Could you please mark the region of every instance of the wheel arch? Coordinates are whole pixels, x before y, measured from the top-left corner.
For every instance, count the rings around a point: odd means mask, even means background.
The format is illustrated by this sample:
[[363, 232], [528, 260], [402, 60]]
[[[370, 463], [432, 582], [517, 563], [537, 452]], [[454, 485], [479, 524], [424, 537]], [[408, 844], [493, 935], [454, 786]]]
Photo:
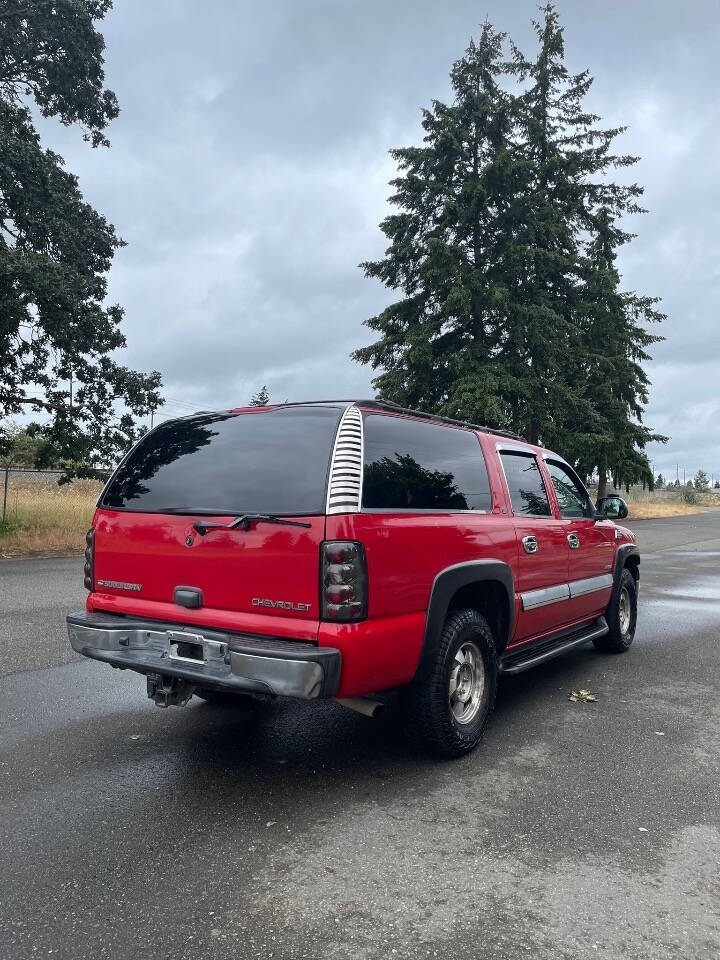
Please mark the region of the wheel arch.
[[613, 586], [608, 609], [619, 594], [621, 581], [623, 570], [627, 568], [633, 577], [637, 589], [639, 582], [639, 576], [640, 554], [639, 549], [636, 544], [625, 544], [618, 547], [613, 575]]
[[514, 628], [515, 611], [513, 574], [509, 565], [499, 560], [484, 559], [455, 565], [445, 568], [436, 575], [432, 586], [427, 610], [425, 631], [422, 649], [414, 680], [420, 679], [426, 674], [431, 660], [435, 641], [439, 635], [449, 611], [455, 608], [470, 607], [478, 610], [488, 621], [495, 637], [498, 654], [502, 653], [508, 643]]

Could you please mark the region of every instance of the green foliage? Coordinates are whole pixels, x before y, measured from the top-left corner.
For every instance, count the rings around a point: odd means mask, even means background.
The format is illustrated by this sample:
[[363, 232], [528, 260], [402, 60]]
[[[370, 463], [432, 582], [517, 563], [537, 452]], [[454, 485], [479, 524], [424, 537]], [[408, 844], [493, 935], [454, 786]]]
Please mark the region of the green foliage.
[[710, 482], [709, 478], [704, 470], [700, 469], [696, 473], [694, 485], [696, 490], [701, 491], [709, 490]]
[[41, 146], [28, 105], [31, 99], [44, 116], [55, 116], [65, 125], [78, 124], [91, 146], [107, 145], [104, 128], [119, 113], [115, 95], [104, 87], [103, 57], [104, 41], [93, 25], [111, 8], [111, 0], [0, 0], [0, 420], [31, 409], [49, 415], [42, 432], [61, 458], [85, 464], [112, 462], [138, 435], [134, 418], [161, 404], [159, 373], [139, 374], [114, 362], [112, 352], [126, 343], [119, 326], [123, 316], [120, 306], [106, 306], [107, 276], [115, 250], [122, 244], [111, 225], [82, 198], [76, 178], [64, 169], [62, 158]]
[[263, 385], [261, 389], [253, 395], [250, 401], [250, 406], [266, 406], [269, 402], [269, 394], [266, 385]]
[[692, 486], [692, 481], [690, 481], [687, 486], [683, 491], [682, 498], [685, 503], [691, 505], [697, 504], [698, 500], [697, 495], [695, 491]]
[[662, 489], [665, 485], [665, 481], [662, 474], [659, 473], [655, 481], [655, 487], [658, 489]]
[[57, 466], [56, 453], [52, 446], [44, 436], [41, 426], [35, 423], [30, 423], [26, 428], [21, 428], [15, 424], [9, 422], [4, 429], [4, 441], [0, 449], [0, 466], [35, 467], [39, 466], [47, 468]]
[[622, 215], [639, 212], [640, 186], [613, 184], [608, 172], [634, 164], [635, 158], [612, 152], [612, 143], [623, 129], [601, 129], [583, 104], [593, 79], [586, 72], [572, 76], [565, 67], [563, 34], [553, 5], [546, 5], [536, 26], [537, 52], [531, 59], [510, 43], [486, 21], [479, 38], [452, 67], [453, 103], [434, 102], [423, 114], [424, 145], [391, 151], [400, 169], [390, 201], [396, 210], [380, 224], [390, 243], [382, 260], [362, 263], [365, 273], [404, 295], [365, 323], [381, 337], [352, 356], [378, 371], [373, 383], [380, 395], [398, 403], [522, 433], [531, 441], [562, 447], [587, 475], [598, 469], [603, 486], [609, 472], [618, 486], [641, 481], [652, 488], [654, 480], [643, 448], [651, 440], [663, 440], [640, 423], [649, 385], [642, 365], [648, 358], [647, 347], [661, 338], [648, 333], [644, 325], [662, 320], [653, 299], [621, 291], [615, 250], [631, 238], [617, 226]]

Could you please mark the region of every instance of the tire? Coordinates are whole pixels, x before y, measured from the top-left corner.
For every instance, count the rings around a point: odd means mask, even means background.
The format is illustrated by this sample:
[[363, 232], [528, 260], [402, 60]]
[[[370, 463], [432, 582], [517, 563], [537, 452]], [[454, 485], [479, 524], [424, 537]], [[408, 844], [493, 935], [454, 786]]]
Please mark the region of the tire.
[[235, 707], [248, 704], [252, 698], [250, 694], [233, 693], [207, 688], [195, 688], [194, 695], [207, 702], [212, 705], [228, 707]]
[[609, 633], [593, 641], [595, 648], [602, 652], [617, 654], [626, 652], [633, 642], [637, 619], [637, 588], [634, 578], [628, 569], [624, 568], [621, 575], [619, 589], [613, 596], [606, 612], [606, 617], [609, 628]]
[[416, 745], [444, 758], [458, 757], [474, 749], [482, 737], [495, 702], [498, 670], [495, 640], [486, 620], [475, 609], [463, 608], [449, 613], [438, 639], [434, 657], [427, 676], [405, 688], [401, 696], [402, 722], [408, 739]]

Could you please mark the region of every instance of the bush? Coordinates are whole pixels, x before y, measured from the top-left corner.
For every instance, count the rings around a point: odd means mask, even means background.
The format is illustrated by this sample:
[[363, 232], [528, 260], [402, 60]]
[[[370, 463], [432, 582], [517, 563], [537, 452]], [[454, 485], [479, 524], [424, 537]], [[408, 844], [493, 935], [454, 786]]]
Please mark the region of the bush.
[[693, 505], [698, 503], [698, 499], [695, 491], [692, 487], [688, 486], [683, 492], [683, 500], [686, 504]]

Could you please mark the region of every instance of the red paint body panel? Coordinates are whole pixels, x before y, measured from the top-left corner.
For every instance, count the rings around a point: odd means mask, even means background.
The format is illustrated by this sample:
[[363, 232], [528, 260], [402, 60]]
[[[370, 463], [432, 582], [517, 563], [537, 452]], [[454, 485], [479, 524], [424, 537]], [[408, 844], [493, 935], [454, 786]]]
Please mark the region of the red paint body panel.
[[[202, 537], [193, 528], [194, 520], [209, 518], [101, 510], [95, 514], [95, 583], [101, 593], [92, 595], [93, 608], [138, 615], [152, 616], [149, 610], [165, 608], [183, 622], [198, 612], [175, 606], [172, 593], [177, 586], [196, 587], [203, 591], [203, 616], [221, 620], [230, 629], [277, 635], [277, 623], [290, 622], [294, 631], [301, 630], [303, 638], [316, 640], [319, 616], [319, 548], [324, 537], [325, 517], [292, 518], [310, 523], [310, 529], [257, 523], [248, 530], [213, 531]], [[308, 605], [308, 611], [287, 610], [253, 605], [253, 599]], [[140, 584], [139, 593], [101, 586], [101, 580]], [[212, 517], [213, 522], [229, 523], [233, 517]]]
[[501, 515], [474, 513], [409, 513], [397, 514], [376, 512], [327, 517], [327, 540], [354, 540], [363, 543], [367, 560], [369, 588], [368, 620], [360, 625], [321, 624], [319, 644], [338, 647], [344, 656], [340, 696], [371, 692], [409, 682], [415, 673], [425, 632], [425, 617], [435, 576], [446, 567], [476, 559], [496, 559], [514, 566], [517, 558], [517, 545], [512, 523]]

